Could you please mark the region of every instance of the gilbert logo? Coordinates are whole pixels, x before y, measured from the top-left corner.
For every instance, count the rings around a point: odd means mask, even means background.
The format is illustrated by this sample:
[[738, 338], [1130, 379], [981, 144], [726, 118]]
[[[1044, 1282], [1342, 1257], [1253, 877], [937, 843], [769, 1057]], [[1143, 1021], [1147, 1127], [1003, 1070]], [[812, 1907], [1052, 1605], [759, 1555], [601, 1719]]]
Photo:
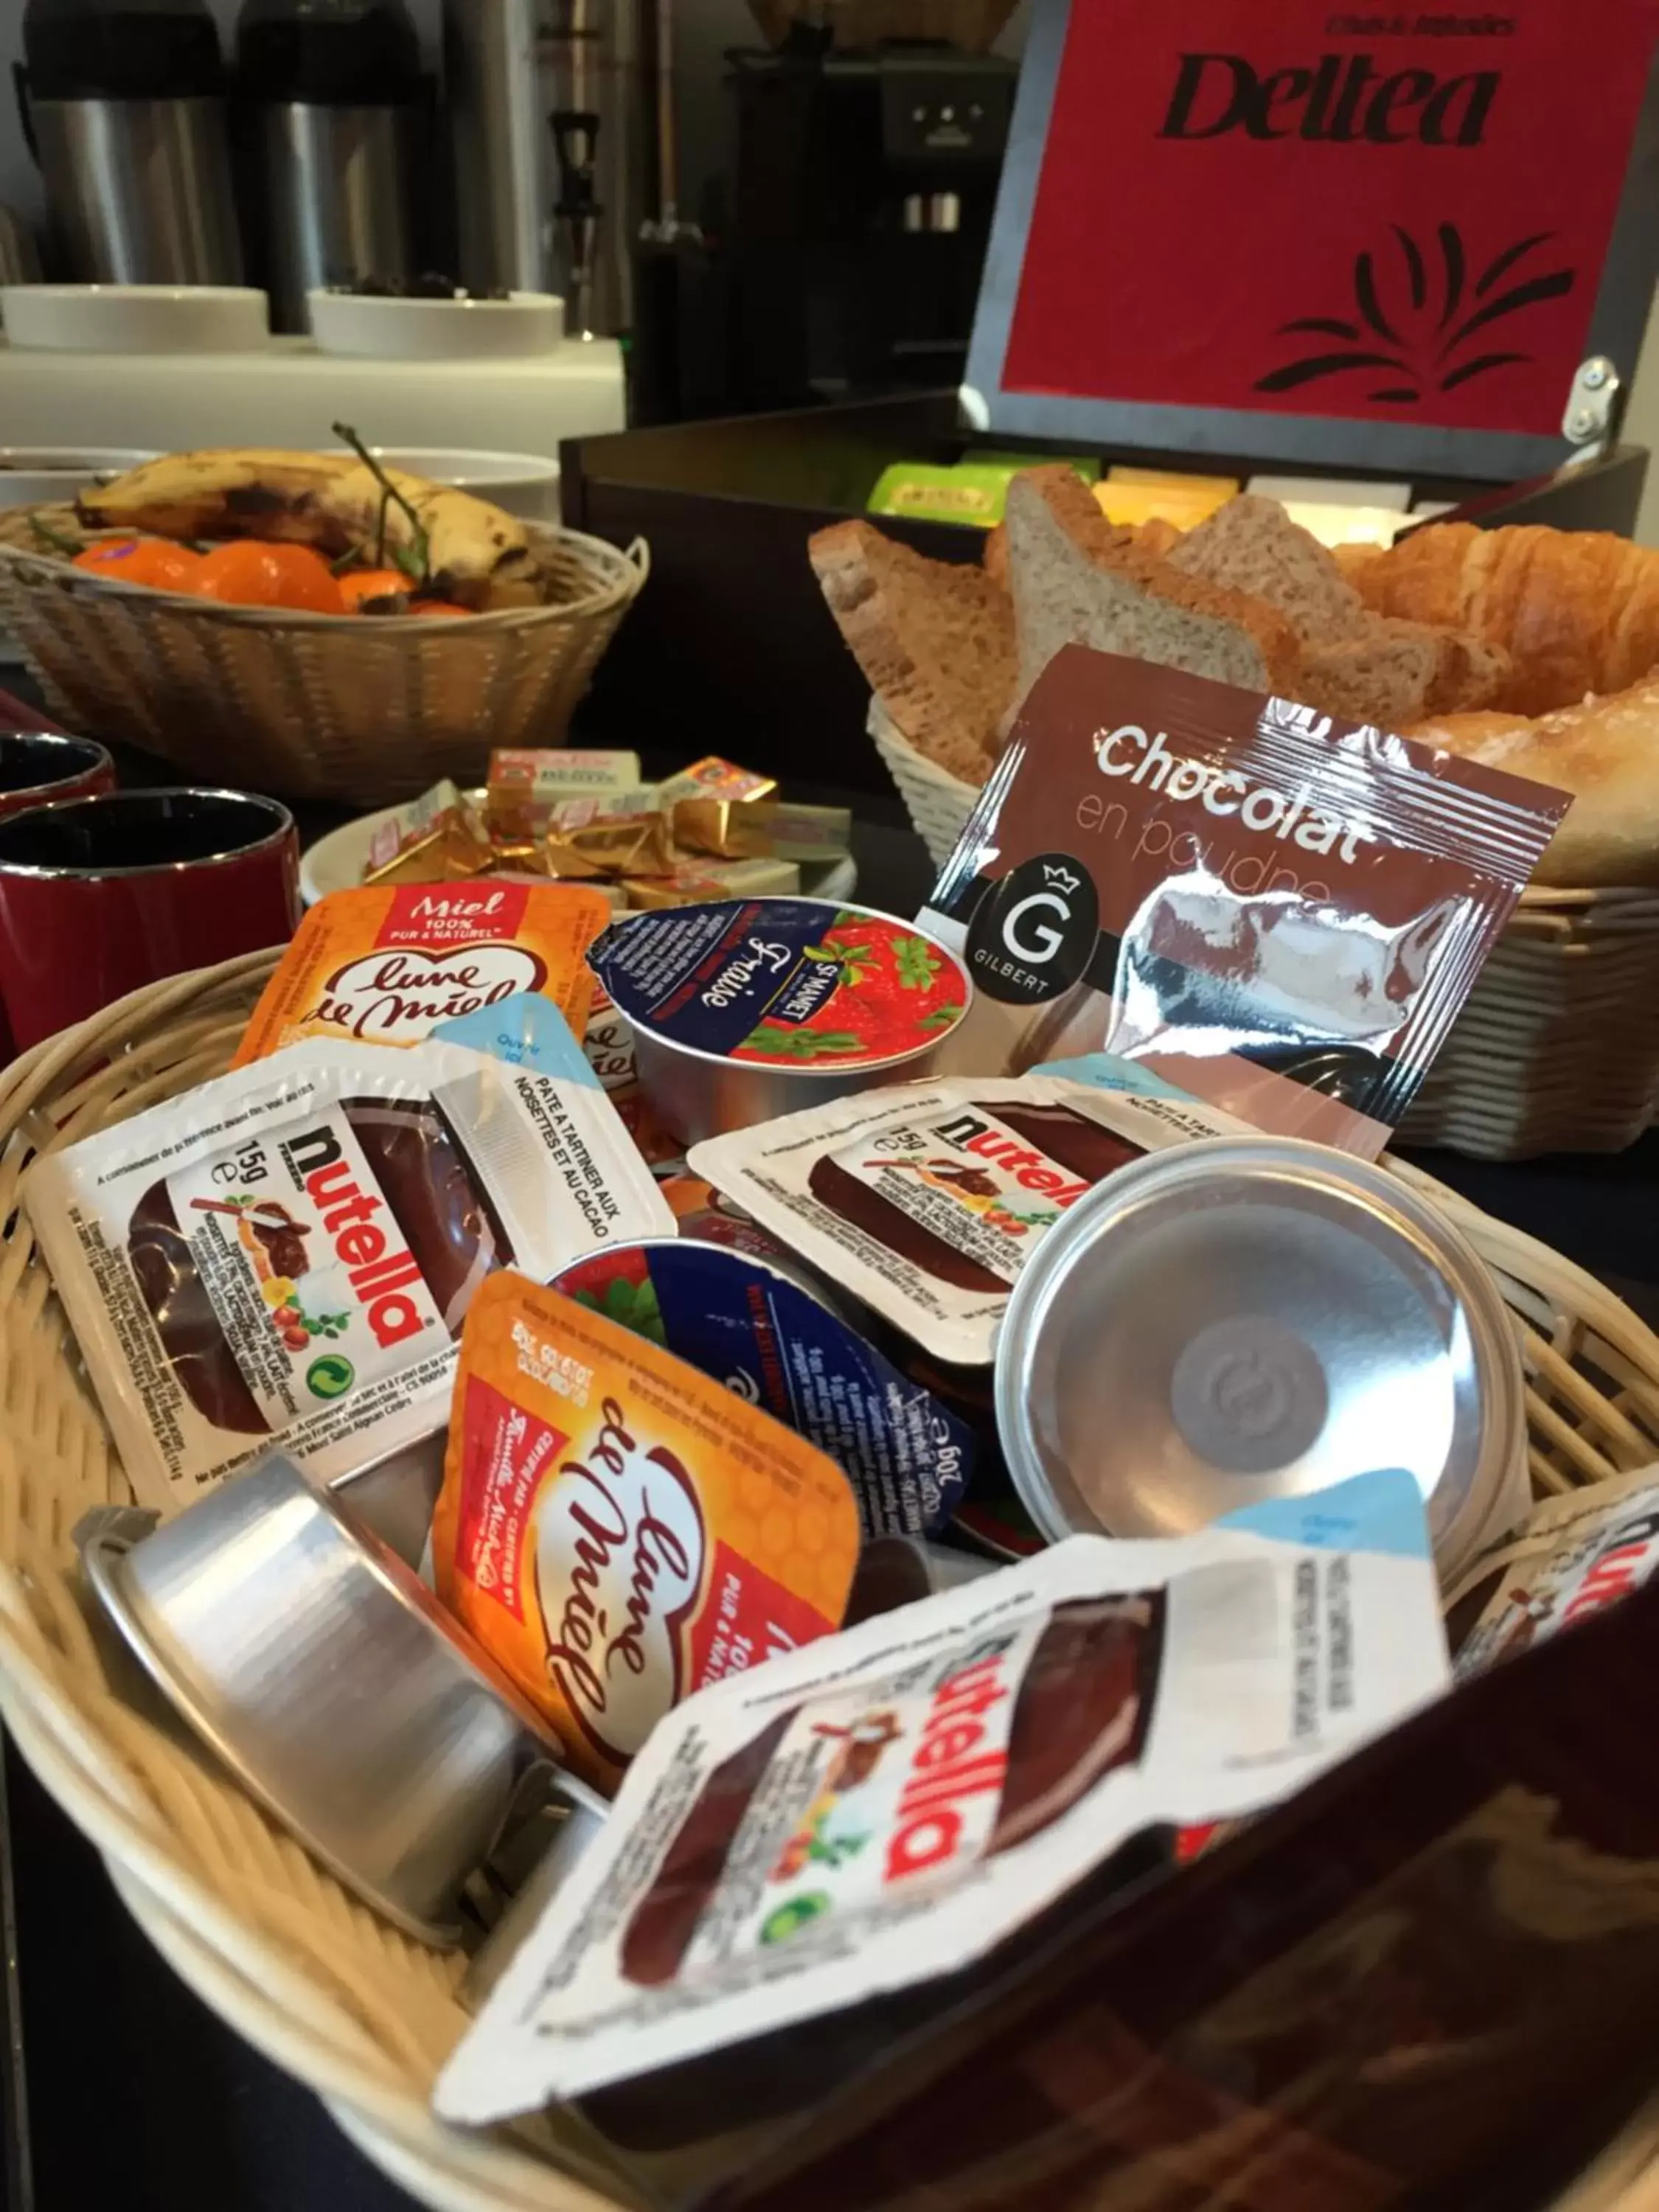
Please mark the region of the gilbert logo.
[[1369, 53], [1323, 53], [1311, 65], [1273, 68], [1261, 72], [1244, 56], [1219, 51], [1182, 53], [1176, 81], [1158, 136], [1173, 140], [1211, 139], [1235, 131], [1260, 141], [1296, 137], [1313, 142], [1394, 145], [1414, 140], [1426, 146], [1468, 148], [1480, 145], [1502, 74], [1493, 70], [1441, 77], [1421, 67], [1383, 71]]
[[439, 951], [404, 948], [379, 951], [347, 963], [327, 980], [316, 1010], [306, 1018], [334, 1024], [370, 1042], [413, 1042], [425, 1036], [434, 1024], [479, 1011], [514, 995], [538, 988], [546, 975], [542, 961], [521, 944], [487, 943]]
[[539, 1516], [536, 1541], [537, 1588], [548, 1642], [547, 1668], [589, 1741], [605, 1757], [629, 1759], [684, 1688], [681, 1627], [702, 1589], [706, 1544], [701, 1511], [690, 1476], [676, 1455], [662, 1445], [647, 1448], [635, 1439], [620, 1402], [607, 1396], [600, 1408], [601, 1426], [583, 1458], [565, 1460]]

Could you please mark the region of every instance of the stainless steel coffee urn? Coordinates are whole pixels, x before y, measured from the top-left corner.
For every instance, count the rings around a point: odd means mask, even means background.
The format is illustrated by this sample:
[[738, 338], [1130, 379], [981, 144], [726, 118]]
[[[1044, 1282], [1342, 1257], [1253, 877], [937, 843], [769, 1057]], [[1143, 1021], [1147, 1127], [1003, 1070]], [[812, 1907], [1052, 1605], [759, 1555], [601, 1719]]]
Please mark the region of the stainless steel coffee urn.
[[251, 258], [271, 299], [273, 327], [295, 332], [307, 329], [308, 290], [374, 278], [391, 284], [415, 274], [412, 206], [426, 98], [415, 28], [404, 0], [247, 0], [238, 19], [236, 79], [240, 106], [251, 126], [249, 202]]
[[442, 0], [445, 88], [453, 134], [462, 280], [471, 287], [559, 291], [566, 299], [568, 328], [575, 335], [611, 334], [631, 327], [633, 255], [646, 211], [647, 179], [652, 159], [650, 89], [655, 64], [642, 39], [642, 0]]
[[204, 0], [28, 0], [23, 16], [23, 61], [14, 71], [24, 137], [40, 169], [60, 273], [73, 279], [124, 283], [236, 283], [242, 273], [226, 139], [223, 67], [216, 24]]

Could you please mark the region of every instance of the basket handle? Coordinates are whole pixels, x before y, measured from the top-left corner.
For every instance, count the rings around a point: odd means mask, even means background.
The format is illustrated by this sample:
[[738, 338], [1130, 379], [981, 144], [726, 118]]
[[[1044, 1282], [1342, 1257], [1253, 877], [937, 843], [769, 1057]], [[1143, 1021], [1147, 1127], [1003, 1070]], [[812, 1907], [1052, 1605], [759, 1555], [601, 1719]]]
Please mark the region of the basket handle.
[[623, 557], [634, 564], [638, 570], [642, 583], [647, 579], [650, 572], [650, 551], [648, 541], [642, 537], [636, 537], [624, 550]]

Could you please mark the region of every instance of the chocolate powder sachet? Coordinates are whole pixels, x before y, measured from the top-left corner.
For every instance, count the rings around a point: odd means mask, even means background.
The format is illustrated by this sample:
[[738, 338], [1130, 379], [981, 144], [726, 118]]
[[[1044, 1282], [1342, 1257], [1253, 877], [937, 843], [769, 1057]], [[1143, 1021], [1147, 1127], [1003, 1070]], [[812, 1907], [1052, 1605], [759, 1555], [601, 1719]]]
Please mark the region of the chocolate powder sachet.
[[919, 922], [966, 957], [977, 995], [952, 1051], [955, 1066], [1017, 1070], [1107, 1054], [1149, 1090], [1174, 1087], [1273, 1133], [1312, 1138], [1370, 1158], [1380, 1152], [1426, 1072], [1569, 803], [1566, 794], [1370, 726], [1160, 666], [1071, 647], [1056, 655], [1024, 701], [1006, 750]]

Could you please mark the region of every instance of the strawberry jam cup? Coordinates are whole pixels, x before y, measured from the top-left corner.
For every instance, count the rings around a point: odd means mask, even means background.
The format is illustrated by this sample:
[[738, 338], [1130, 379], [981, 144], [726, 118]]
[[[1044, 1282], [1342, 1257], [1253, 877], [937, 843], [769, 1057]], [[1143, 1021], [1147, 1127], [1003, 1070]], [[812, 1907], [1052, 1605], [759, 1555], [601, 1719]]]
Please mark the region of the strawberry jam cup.
[[662, 1123], [687, 1145], [865, 1090], [928, 1075], [968, 1010], [973, 987], [959, 957], [909, 923], [868, 908], [806, 898], [775, 897], [717, 902], [643, 913], [612, 924], [591, 951], [590, 962], [634, 1031], [641, 1084]]

